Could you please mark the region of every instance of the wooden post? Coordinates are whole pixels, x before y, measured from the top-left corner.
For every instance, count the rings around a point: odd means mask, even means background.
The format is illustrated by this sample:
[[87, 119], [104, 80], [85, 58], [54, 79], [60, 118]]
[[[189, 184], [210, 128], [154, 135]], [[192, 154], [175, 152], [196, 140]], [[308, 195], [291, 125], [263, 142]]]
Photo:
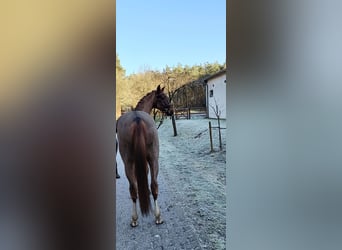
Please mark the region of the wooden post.
[[220, 123], [220, 119], [218, 116], [218, 123], [219, 137], [219, 144], [220, 150], [222, 150], [222, 146], [221, 131]]
[[213, 148], [212, 134], [212, 130], [211, 121], [209, 121], [209, 128], [210, 142], [211, 151], [209, 152], [213, 152], [214, 151]]
[[190, 114], [190, 108], [188, 108], [188, 119], [191, 119]]
[[171, 116], [174, 133], [174, 136], [177, 136], [177, 131], [176, 126], [175, 119], [174, 115]]

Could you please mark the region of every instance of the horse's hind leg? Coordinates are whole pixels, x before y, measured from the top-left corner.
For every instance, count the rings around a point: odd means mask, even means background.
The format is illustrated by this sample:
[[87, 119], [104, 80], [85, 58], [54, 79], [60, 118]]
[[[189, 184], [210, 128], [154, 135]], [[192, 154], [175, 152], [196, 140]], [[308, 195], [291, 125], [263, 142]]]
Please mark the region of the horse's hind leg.
[[[161, 214], [159, 206], [157, 200], [158, 192], [158, 186], [157, 182], [152, 182], [151, 184], [152, 194], [154, 199], [155, 211], [155, 223], [158, 224], [162, 224], [163, 222], [162, 217], [161, 219]], [[157, 191], [155, 191], [156, 189]]]
[[158, 162], [157, 160], [151, 161], [153, 160], [149, 160], [150, 169], [151, 173], [151, 189], [154, 200], [155, 210], [154, 212], [155, 216], [155, 223], [158, 224], [162, 224], [163, 222], [162, 218], [161, 217], [160, 209], [157, 201], [158, 195], [158, 185], [157, 181], [158, 171]]
[[129, 187], [131, 198], [133, 202], [133, 206], [132, 215], [131, 225], [132, 227], [136, 227], [138, 224], [137, 219], [138, 221], [137, 206], [136, 208], [137, 193], [136, 188], [134, 184], [130, 182], [130, 187]]

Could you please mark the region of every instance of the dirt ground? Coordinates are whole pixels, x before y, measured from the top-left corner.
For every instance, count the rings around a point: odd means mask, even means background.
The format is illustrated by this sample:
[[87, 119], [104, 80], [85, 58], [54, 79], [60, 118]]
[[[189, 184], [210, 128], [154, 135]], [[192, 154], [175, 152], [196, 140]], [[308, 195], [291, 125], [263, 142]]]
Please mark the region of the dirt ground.
[[[226, 142], [226, 129], [221, 130], [222, 136], [223, 148], [219, 151], [218, 129], [213, 130], [214, 152], [210, 152], [210, 147], [208, 125], [209, 119], [176, 120], [178, 135], [174, 137], [171, 120], [167, 119], [158, 129], [160, 145], [160, 165], [158, 181], [160, 188], [159, 202], [165, 223], [158, 226], [154, 225], [152, 215], [148, 218], [139, 218], [141, 224], [136, 228], [130, 228], [129, 224], [132, 206], [129, 196], [128, 185], [120, 155], [117, 156], [119, 172], [123, 178], [117, 180], [117, 249], [225, 249], [226, 243]], [[217, 126], [217, 120], [210, 120], [213, 126]], [[226, 127], [226, 122], [221, 120], [221, 127]]]

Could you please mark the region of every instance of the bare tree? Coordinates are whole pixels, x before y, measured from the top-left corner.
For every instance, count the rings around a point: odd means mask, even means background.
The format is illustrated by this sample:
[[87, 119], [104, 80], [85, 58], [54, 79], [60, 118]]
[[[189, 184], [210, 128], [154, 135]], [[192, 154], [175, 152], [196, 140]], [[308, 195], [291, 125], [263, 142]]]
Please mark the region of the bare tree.
[[222, 149], [222, 140], [221, 133], [220, 120], [220, 116], [222, 112], [221, 107], [220, 109], [215, 98], [214, 96], [214, 98], [215, 106], [211, 105], [210, 106], [214, 112], [217, 119], [218, 124], [219, 136], [219, 145], [221, 151]]

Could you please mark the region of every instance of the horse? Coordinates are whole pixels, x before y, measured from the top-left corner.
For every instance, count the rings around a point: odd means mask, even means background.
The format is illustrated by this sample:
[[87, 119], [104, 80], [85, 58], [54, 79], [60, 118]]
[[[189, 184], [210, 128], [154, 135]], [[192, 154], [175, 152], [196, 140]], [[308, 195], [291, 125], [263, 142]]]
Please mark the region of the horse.
[[158, 225], [163, 223], [159, 206], [157, 202], [158, 194], [158, 184], [157, 179], [159, 168], [159, 141], [157, 129], [154, 121], [150, 114], [151, 110], [155, 108], [170, 116], [173, 112], [168, 98], [158, 84], [157, 89], [145, 95], [138, 103], [134, 110], [126, 113], [119, 118], [117, 122], [117, 132], [119, 143], [119, 151], [125, 166], [125, 173], [129, 183], [129, 188], [130, 194], [133, 204], [132, 216], [130, 225], [135, 228], [138, 224], [138, 217], [136, 205], [137, 198], [139, 199], [140, 209], [142, 216], [147, 216], [151, 211], [150, 191], [148, 187], [148, 172], [150, 168], [151, 183], [150, 185], [154, 202], [154, 207], [155, 223]]

